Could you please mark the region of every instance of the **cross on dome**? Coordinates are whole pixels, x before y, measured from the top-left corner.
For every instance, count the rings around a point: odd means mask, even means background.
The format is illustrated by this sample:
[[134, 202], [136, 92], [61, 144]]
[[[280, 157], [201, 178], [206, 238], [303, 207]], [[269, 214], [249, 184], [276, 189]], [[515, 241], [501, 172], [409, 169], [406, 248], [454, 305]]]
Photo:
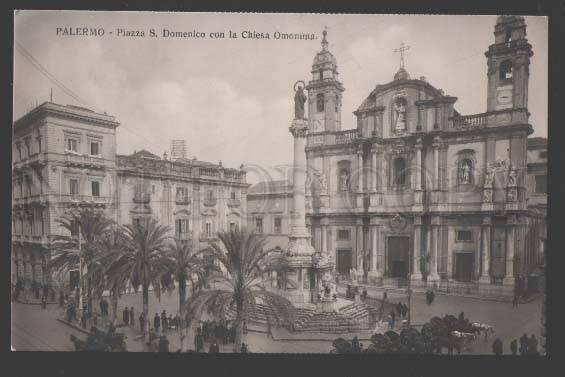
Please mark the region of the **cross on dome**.
[[405, 68], [404, 53], [406, 51], [411, 47], [409, 46], [404, 44], [404, 42], [401, 42], [400, 46], [398, 49], [394, 49], [393, 52], [398, 53], [396, 52], [400, 53], [400, 69], [404, 69]]
[[323, 33], [323, 37], [322, 42], [321, 41], [323, 51], [327, 51], [328, 49], [328, 42], [326, 36], [327, 38], [327, 26], [325, 26], [322, 35]]

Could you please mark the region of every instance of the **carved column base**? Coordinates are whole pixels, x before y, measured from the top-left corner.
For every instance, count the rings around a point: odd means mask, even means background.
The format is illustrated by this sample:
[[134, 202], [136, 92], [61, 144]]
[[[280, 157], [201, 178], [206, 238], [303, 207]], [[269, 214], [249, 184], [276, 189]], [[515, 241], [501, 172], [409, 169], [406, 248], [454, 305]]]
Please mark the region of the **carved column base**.
[[438, 273], [434, 274], [436, 275], [432, 274], [429, 276], [428, 276], [427, 280], [432, 282], [436, 282], [440, 280], [441, 279]]

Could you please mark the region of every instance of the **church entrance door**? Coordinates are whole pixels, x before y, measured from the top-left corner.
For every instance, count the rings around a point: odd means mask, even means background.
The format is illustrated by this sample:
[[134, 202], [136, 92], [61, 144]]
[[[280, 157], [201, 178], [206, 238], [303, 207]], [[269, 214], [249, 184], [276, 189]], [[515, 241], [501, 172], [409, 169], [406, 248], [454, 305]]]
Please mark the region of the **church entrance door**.
[[458, 281], [467, 282], [471, 281], [473, 279], [474, 265], [474, 253], [456, 253], [455, 279]]
[[350, 271], [352, 267], [352, 249], [336, 249], [337, 257], [337, 266], [336, 266], [338, 274], [343, 275], [349, 275]]
[[390, 276], [396, 278], [406, 278], [409, 272], [409, 237], [399, 236], [394, 236], [392, 237], [388, 237], [389, 269]]

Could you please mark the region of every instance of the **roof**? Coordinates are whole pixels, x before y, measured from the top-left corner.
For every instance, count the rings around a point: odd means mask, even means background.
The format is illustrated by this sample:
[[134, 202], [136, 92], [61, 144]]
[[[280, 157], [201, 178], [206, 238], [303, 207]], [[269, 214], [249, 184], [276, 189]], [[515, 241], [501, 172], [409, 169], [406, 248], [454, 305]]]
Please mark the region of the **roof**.
[[105, 113], [99, 113], [87, 108], [71, 105], [63, 105], [47, 101], [33, 109], [15, 121], [13, 125], [16, 128], [30, 123], [41, 117], [49, 115], [68, 118], [79, 119], [87, 122], [111, 126], [115, 128], [119, 125], [114, 116], [109, 115]]
[[285, 180], [274, 180], [272, 181], [265, 181], [259, 182], [248, 189], [248, 194], [259, 194], [280, 193], [282, 192], [287, 193], [292, 193], [292, 186], [289, 181]]
[[130, 155], [130, 157], [148, 158], [153, 159], [160, 159], [160, 157], [146, 150], [140, 150], [142, 151], [135, 152]]

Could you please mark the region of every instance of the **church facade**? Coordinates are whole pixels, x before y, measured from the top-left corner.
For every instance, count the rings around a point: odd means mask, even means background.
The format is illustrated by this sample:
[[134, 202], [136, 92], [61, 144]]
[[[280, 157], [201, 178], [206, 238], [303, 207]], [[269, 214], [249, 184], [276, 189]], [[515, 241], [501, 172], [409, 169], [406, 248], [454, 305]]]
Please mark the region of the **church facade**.
[[425, 80], [412, 78], [402, 65], [391, 82], [376, 86], [354, 113], [357, 119], [357, 128], [342, 130], [341, 102], [345, 87], [339, 80], [336, 59], [329, 50], [325, 31], [321, 50], [314, 58], [311, 79], [307, 85], [309, 131], [306, 150], [308, 168], [307, 197], [307, 220], [316, 250], [330, 254], [338, 274], [376, 285], [396, 286], [409, 281], [412, 286], [433, 286], [439, 289], [456, 289], [461, 286], [495, 294], [512, 294], [516, 279], [532, 272], [536, 268], [535, 255], [539, 254], [539, 238], [545, 238], [545, 217], [532, 214], [528, 206], [528, 136], [534, 131], [528, 120], [528, 91], [529, 67], [532, 48], [526, 38], [526, 25], [523, 17], [499, 16], [494, 27], [494, 40], [486, 52], [488, 84], [486, 95], [486, 113], [463, 115], [456, 111], [457, 98], [446, 94]]

